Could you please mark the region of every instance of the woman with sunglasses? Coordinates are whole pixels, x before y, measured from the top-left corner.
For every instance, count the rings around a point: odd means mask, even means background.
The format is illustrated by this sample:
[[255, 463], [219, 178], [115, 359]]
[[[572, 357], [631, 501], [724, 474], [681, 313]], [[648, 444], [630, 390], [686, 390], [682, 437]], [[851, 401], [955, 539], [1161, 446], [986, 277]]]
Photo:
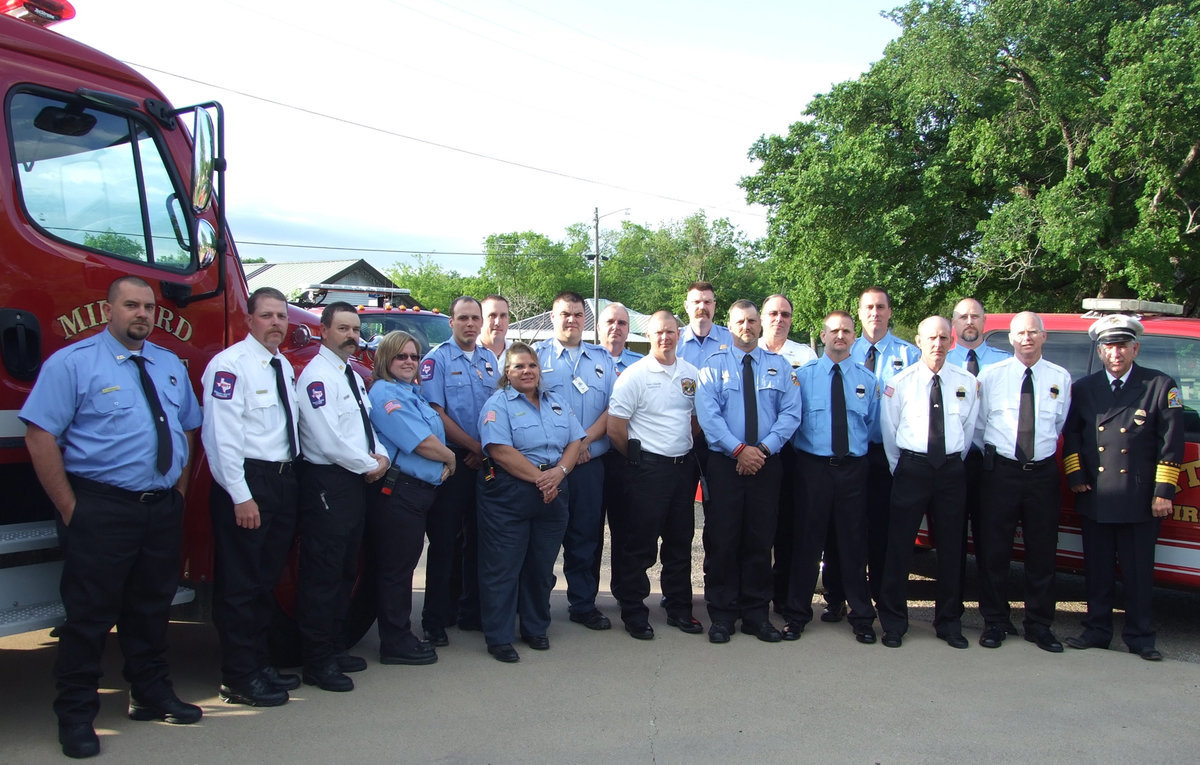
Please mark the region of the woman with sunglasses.
[[446, 445], [442, 419], [423, 398], [415, 381], [421, 357], [415, 338], [405, 332], [393, 331], [382, 337], [375, 354], [374, 381], [368, 393], [372, 406], [370, 418], [394, 466], [380, 483], [380, 490], [368, 510], [368, 524], [377, 572], [378, 624], [380, 639], [380, 661], [384, 664], [424, 665], [438, 661], [434, 646], [417, 638], [411, 629], [412, 577], [423, 548], [427, 512], [433, 501], [436, 487], [455, 471], [455, 455]]
[[514, 616], [520, 616], [520, 636], [534, 650], [548, 650], [549, 600], [556, 578], [552, 570], [566, 529], [568, 517], [566, 477], [577, 461], [585, 432], [564, 399], [551, 391], [541, 390], [539, 358], [528, 345], [516, 341], [507, 351], [498, 390], [488, 400], [479, 416], [480, 441], [490, 462], [478, 474], [479, 578], [482, 622], [489, 653], [501, 662], [519, 662], [519, 655], [513, 647]]

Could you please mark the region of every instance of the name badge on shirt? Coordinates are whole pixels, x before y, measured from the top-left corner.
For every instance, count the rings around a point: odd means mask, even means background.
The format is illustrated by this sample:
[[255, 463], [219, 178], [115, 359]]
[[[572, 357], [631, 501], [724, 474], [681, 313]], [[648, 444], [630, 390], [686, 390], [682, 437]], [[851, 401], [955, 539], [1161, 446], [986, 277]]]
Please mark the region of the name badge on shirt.
[[573, 378], [572, 383], [576, 389], [580, 394], [585, 394], [589, 389], [588, 385], [579, 377], [577, 376]]

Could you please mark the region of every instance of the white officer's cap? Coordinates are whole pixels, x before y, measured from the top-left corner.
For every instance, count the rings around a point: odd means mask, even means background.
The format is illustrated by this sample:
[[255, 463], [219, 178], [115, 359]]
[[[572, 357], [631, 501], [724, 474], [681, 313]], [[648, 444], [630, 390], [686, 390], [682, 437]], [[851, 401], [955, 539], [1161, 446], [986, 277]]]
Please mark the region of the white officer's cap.
[[1089, 329], [1089, 335], [1092, 340], [1101, 344], [1115, 344], [1138, 340], [1145, 329], [1142, 324], [1135, 318], [1120, 314], [1110, 314], [1094, 322]]

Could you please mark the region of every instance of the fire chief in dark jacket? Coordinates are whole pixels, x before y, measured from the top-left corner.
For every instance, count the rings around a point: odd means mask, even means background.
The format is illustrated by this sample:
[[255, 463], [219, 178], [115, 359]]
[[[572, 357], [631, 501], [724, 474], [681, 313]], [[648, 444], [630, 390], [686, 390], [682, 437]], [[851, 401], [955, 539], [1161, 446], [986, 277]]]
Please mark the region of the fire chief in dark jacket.
[[1066, 640], [1074, 648], [1108, 647], [1113, 635], [1112, 613], [1115, 584], [1114, 562], [1119, 561], [1126, 592], [1126, 616], [1122, 637], [1131, 652], [1151, 661], [1161, 660], [1150, 621], [1155, 547], [1163, 516], [1171, 514], [1184, 447], [1183, 407], [1176, 381], [1164, 373], [1134, 364], [1143, 327], [1135, 318], [1111, 314], [1094, 323], [1089, 331], [1105, 369], [1078, 380], [1072, 387], [1072, 403], [1064, 431], [1064, 470], [1081, 519], [1086, 589], [1088, 602], [1083, 634]]

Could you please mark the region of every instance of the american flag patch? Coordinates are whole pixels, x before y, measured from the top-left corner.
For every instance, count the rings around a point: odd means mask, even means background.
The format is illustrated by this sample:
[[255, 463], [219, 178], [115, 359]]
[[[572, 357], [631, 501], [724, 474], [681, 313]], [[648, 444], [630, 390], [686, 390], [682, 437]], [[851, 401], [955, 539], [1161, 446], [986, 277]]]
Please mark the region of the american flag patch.
[[402, 404], [398, 401], [394, 400], [390, 400], [384, 404], [384, 408], [385, 414], [390, 414], [395, 411], [402, 410]]
[[483, 420], [484, 424], [490, 423], [496, 421], [496, 410], [489, 410], [486, 414]]
[[894, 394], [894, 390], [892, 386], [889, 385], [884, 388], [883, 395], [890, 397]]

